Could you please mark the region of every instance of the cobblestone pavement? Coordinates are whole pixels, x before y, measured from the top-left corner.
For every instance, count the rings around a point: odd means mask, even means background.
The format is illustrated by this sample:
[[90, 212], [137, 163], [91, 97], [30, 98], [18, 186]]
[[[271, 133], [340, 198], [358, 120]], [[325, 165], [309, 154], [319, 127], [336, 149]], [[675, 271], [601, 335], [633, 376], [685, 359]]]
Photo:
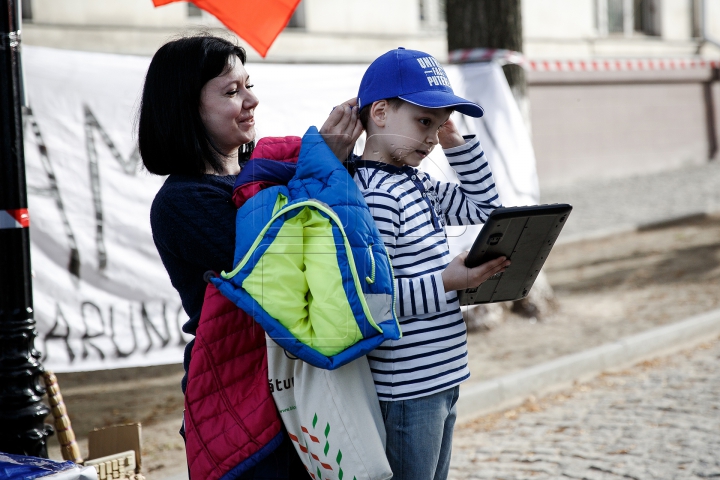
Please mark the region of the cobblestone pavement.
[[625, 371], [602, 375], [591, 382], [575, 386], [572, 390], [535, 400], [531, 398], [522, 407], [488, 416], [456, 428], [451, 473], [451, 479], [553, 479], [560, 478], [583, 479], [689, 479], [720, 478], [720, 339], [671, 356], [639, 364]]
[[541, 203], [571, 203], [574, 209], [561, 235], [567, 237], [599, 231], [660, 221], [680, 216], [702, 212], [712, 212], [720, 210], [720, 161], [716, 160], [701, 166], [692, 166], [681, 169], [640, 176], [592, 182], [584, 182], [569, 186], [541, 189]]

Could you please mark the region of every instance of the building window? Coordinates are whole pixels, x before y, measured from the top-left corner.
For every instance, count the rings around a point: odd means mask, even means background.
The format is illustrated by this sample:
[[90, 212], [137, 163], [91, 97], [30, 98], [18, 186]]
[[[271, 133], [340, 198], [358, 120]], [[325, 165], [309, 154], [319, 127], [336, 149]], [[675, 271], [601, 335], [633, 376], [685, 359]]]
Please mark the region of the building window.
[[418, 2], [420, 23], [424, 29], [428, 29], [435, 30], [444, 28], [444, 26], [446, 15], [446, 0], [419, 0]]
[[438, 13], [439, 21], [444, 23], [445, 21], [446, 23], [446, 0], [438, 0]]
[[659, 9], [659, 2], [656, 0], [634, 0], [634, 31], [648, 35], [659, 35], [660, 26]]
[[692, 23], [691, 28], [693, 38], [698, 38], [702, 37], [703, 33], [703, 28], [702, 23], [703, 19], [702, 4], [701, 0], [692, 0]]
[[32, 2], [31, 0], [22, 0], [21, 4], [22, 18], [23, 21], [32, 21], [33, 17]]
[[660, 35], [660, 0], [596, 0], [596, 17], [597, 29], [600, 36], [611, 34], [620, 34], [630, 38], [633, 34], [651, 35]]
[[609, 33], [624, 33], [624, 19], [625, 15], [624, 8], [624, 0], [607, 0], [607, 28]]
[[302, 0], [298, 5], [290, 19], [288, 23], [287, 28], [303, 29], [306, 28], [305, 11], [304, 7], [304, 3]]
[[198, 17], [202, 17], [202, 10], [194, 4], [192, 3], [187, 3], [187, 16], [196, 18]]

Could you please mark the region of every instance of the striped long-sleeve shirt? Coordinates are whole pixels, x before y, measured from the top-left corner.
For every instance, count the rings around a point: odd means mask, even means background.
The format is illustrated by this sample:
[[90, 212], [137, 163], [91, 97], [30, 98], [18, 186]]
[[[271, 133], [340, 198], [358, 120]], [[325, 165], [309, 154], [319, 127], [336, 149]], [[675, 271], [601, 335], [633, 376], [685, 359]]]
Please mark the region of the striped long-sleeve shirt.
[[379, 400], [402, 400], [426, 396], [457, 385], [469, 377], [467, 354], [466, 328], [455, 291], [445, 292], [441, 275], [451, 260], [444, 225], [462, 225], [484, 223], [491, 211], [501, 206], [490, 169], [476, 136], [466, 136], [466, 145], [444, 150], [445, 155], [460, 179], [460, 184], [439, 182], [423, 172], [408, 166], [399, 167], [376, 161], [356, 161], [354, 179], [364, 196], [382, 236], [394, 270], [397, 291], [396, 308], [403, 334], [399, 341], [387, 341], [368, 355]]

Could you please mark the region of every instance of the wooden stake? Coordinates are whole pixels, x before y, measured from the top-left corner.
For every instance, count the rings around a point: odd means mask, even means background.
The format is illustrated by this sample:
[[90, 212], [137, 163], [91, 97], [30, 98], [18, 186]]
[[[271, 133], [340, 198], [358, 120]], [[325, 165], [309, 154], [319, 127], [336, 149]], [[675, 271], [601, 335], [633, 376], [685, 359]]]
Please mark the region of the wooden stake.
[[54, 423], [61, 449], [62, 456], [64, 460], [69, 460], [79, 464], [83, 463], [79, 447], [75, 439], [75, 437], [59, 387], [56, 376], [51, 371], [46, 371], [43, 375], [46, 387], [49, 402], [55, 422]]

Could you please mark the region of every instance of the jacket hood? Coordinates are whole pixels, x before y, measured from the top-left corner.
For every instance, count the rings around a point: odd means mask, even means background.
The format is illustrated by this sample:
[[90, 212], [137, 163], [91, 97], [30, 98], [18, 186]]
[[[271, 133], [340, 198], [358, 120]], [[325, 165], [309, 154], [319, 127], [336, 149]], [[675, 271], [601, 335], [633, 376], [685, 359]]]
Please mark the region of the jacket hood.
[[250, 198], [265, 188], [277, 185], [286, 185], [295, 174], [302, 143], [302, 138], [294, 136], [286, 137], [266, 137], [259, 140], [250, 159], [242, 169], [235, 182], [233, 193], [233, 201], [238, 209]]

